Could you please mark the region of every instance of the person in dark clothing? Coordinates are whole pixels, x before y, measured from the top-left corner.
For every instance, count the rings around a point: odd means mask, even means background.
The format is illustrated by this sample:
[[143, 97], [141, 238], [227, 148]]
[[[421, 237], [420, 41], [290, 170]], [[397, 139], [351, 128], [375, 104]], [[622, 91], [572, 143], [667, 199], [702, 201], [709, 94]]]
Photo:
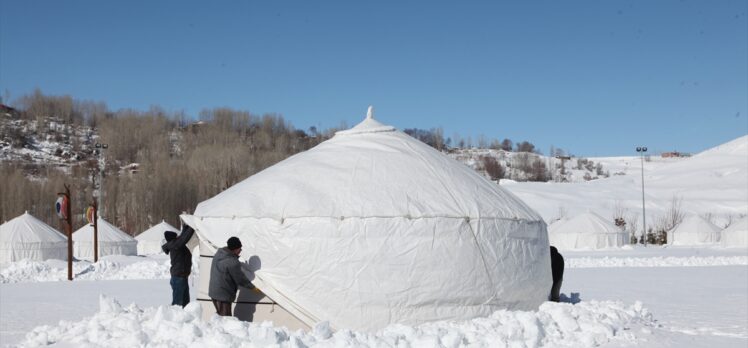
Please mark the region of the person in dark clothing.
[[554, 302], [560, 302], [560, 291], [563, 278], [564, 266], [564, 260], [562, 256], [558, 251], [556, 247], [550, 246], [551, 263], [552, 275], [553, 283], [550, 296], [550, 300]]
[[190, 226], [184, 225], [181, 233], [177, 238], [177, 232], [169, 231], [164, 232], [166, 243], [162, 245], [162, 249], [166, 254], [170, 255], [171, 263], [170, 273], [171, 277], [170, 284], [172, 288], [172, 305], [186, 306], [190, 301], [188, 278], [190, 274], [192, 265], [192, 255], [189, 249], [186, 245], [193, 235], [194, 231]]
[[232, 237], [228, 239], [226, 247], [218, 249], [213, 258], [211, 265], [209, 288], [209, 295], [216, 309], [218, 315], [223, 316], [232, 316], [232, 304], [236, 297], [238, 286], [256, 290], [254, 286], [243, 272], [240, 263], [238, 259], [242, 249], [241, 241], [236, 237]]

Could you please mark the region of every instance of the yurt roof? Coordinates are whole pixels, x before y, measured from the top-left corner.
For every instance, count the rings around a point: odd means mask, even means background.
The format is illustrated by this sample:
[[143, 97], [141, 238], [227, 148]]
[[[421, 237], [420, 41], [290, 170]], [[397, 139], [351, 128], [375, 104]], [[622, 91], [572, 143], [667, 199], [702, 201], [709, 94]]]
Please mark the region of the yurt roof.
[[194, 215], [200, 217], [244, 217], [281, 219], [307, 217], [360, 217], [406, 217], [415, 219], [441, 216], [450, 217], [514, 219], [535, 221], [542, 220], [538, 214], [509, 191], [487, 180], [466, 165], [446, 156], [420, 141], [375, 120], [370, 110], [365, 120], [351, 129], [337, 132], [334, 137], [307, 151], [297, 154], [246, 179], [214, 197], [199, 204]]
[[67, 240], [65, 236], [57, 230], [38, 219], [27, 212], [1, 225], [0, 226], [0, 239], [6, 243], [29, 243], [52, 242], [64, 242]]
[[549, 226], [549, 232], [552, 233], [623, 233], [623, 230], [608, 220], [593, 212], [585, 212], [568, 219], [559, 221]]
[[[98, 233], [98, 240], [101, 241], [121, 242], [130, 241], [135, 241], [135, 239], [118, 228], [101, 218], [99, 218], [97, 223]], [[86, 225], [77, 230], [73, 234], [73, 241], [93, 241], [93, 225], [87, 224]]]
[[670, 231], [673, 233], [719, 233], [721, 229], [717, 226], [701, 217], [697, 215], [692, 215], [683, 219], [683, 221]]
[[134, 237], [139, 241], [148, 240], [157, 241], [161, 241], [164, 237], [164, 232], [169, 231], [173, 231], [179, 233], [179, 229], [176, 228], [162, 220], [162, 222], [149, 228], [136, 236]]

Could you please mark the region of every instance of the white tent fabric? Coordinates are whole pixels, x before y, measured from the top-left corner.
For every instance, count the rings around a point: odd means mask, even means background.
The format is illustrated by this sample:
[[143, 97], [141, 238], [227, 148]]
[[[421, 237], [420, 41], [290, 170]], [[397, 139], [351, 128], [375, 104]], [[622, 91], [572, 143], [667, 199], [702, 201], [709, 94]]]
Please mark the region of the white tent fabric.
[[25, 213], [1, 225], [0, 226], [0, 263], [8, 263], [24, 259], [41, 261], [49, 259], [54, 259], [67, 260], [67, 238], [61, 233], [52, 227], [31, 215], [26, 212]]
[[748, 248], [748, 216], [740, 220], [731, 224], [729, 227], [721, 231], [720, 236], [720, 242], [723, 247], [737, 247]]
[[169, 231], [180, 233], [180, 230], [162, 220], [162, 222], [144, 231], [136, 236], [134, 237], [137, 241], [137, 251], [138, 255], [150, 255], [163, 253], [161, 246], [166, 242], [164, 238], [164, 232]]
[[721, 229], [712, 223], [697, 215], [692, 215], [687, 217], [676, 227], [667, 232], [667, 243], [673, 245], [688, 245], [711, 244], [719, 242]]
[[622, 229], [595, 213], [591, 212], [586, 212], [569, 219], [560, 220], [552, 224], [549, 228], [549, 236], [550, 244], [561, 250], [598, 249], [620, 247], [629, 243], [629, 234]]
[[[193, 216], [181, 215], [184, 221], [195, 228], [200, 238], [222, 248], [230, 236], [238, 236], [244, 244], [243, 257], [256, 256], [261, 267], [254, 273], [255, 283], [264, 293], [309, 326], [326, 319], [333, 327], [372, 330], [394, 323], [415, 324], [436, 320], [463, 319], [488, 315], [499, 309], [533, 309], [547, 299], [551, 284], [549, 249], [545, 224], [540, 216], [514, 195], [479, 175], [471, 169], [407, 135], [369, 117], [352, 129], [338, 132], [333, 138], [262, 171], [198, 205]], [[200, 288], [198, 296], [207, 296], [207, 289]], [[200, 276], [208, 275], [201, 269]]]
[[[98, 229], [99, 256], [114, 255], [137, 255], [137, 241], [127, 234], [103, 219], [99, 218], [97, 223]], [[74, 249], [74, 254], [76, 258], [85, 258], [92, 259], [94, 251], [93, 242], [93, 225], [87, 224], [73, 233]]]

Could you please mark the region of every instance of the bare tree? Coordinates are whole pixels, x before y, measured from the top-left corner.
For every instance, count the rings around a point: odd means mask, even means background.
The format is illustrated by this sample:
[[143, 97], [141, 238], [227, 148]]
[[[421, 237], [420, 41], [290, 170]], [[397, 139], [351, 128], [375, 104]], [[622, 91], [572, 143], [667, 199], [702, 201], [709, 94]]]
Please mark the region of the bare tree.
[[617, 199], [614, 204], [613, 211], [613, 220], [615, 225], [625, 229], [627, 224], [626, 220], [626, 216], [628, 211], [621, 200]]
[[522, 141], [522, 142], [515, 144], [516, 150], [516, 152], [524, 152], [533, 153], [536, 151], [535, 146], [531, 143], [527, 141]]
[[511, 140], [507, 138], [505, 138], [501, 143], [501, 149], [508, 152], [512, 150], [513, 144]]
[[490, 179], [494, 181], [498, 181], [504, 177], [505, 173], [504, 169], [496, 159], [492, 156], [481, 156], [480, 158], [484, 169], [488, 175]]
[[548, 171], [544, 161], [537, 158], [533, 161], [531, 170], [530, 181], [536, 181], [543, 182], [548, 181]]
[[680, 224], [685, 217], [685, 213], [682, 209], [682, 198], [674, 195], [671, 199], [670, 205], [666, 213], [665, 218], [665, 223], [664, 227], [666, 231], [670, 230]]
[[675, 196], [673, 196], [667, 211], [663, 215], [656, 218], [652, 228], [647, 234], [648, 242], [659, 244], [667, 244], [667, 232], [671, 230], [681, 223], [685, 215], [682, 209], [682, 198]]
[[636, 244], [638, 240], [637, 236], [638, 234], [638, 225], [639, 215], [636, 213], [632, 213], [624, 218], [627, 223], [626, 228], [627, 232], [629, 233], [631, 244]]
[[483, 149], [489, 148], [488, 147], [488, 142], [485, 136], [486, 135], [480, 134], [478, 137], [478, 148]]

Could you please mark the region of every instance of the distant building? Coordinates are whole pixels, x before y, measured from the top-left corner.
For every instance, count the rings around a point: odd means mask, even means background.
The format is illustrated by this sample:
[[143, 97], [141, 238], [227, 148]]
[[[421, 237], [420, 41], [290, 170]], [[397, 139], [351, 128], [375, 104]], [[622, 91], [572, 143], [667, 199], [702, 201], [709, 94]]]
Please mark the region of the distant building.
[[662, 158], [671, 158], [686, 157], [690, 157], [690, 154], [688, 153], [683, 153], [675, 151], [671, 151], [673, 152], [663, 152], [661, 155]]
[[17, 110], [5, 104], [0, 103], [0, 112], [5, 113], [11, 114], [16, 112]]

